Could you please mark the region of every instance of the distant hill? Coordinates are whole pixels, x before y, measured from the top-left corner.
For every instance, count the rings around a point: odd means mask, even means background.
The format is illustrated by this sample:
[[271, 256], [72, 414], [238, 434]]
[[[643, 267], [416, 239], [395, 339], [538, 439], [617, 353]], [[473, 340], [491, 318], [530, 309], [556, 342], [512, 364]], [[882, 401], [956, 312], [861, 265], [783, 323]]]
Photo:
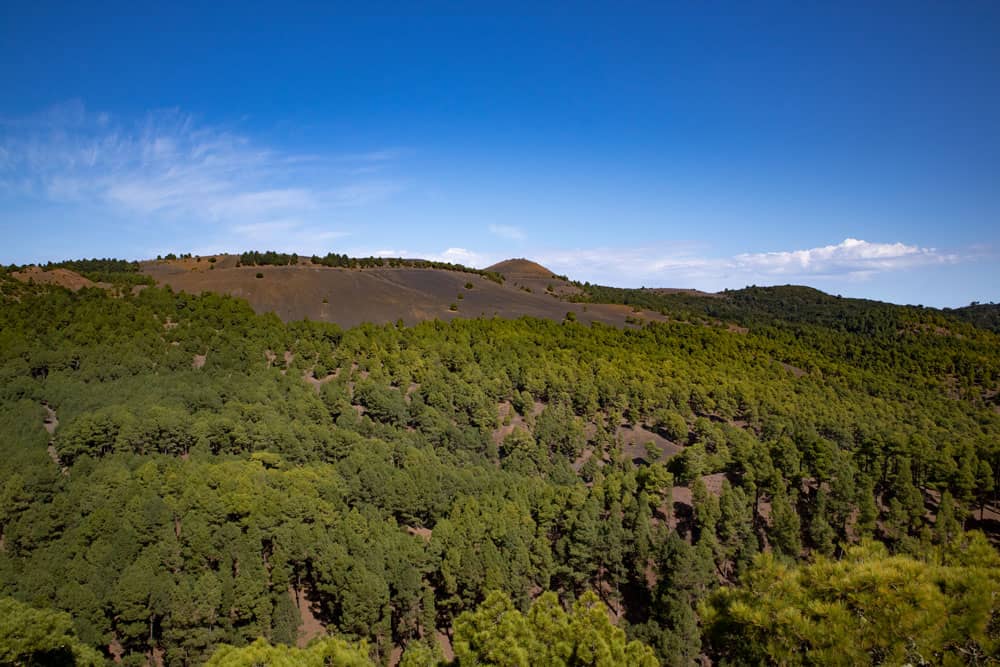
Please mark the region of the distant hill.
[[975, 305], [956, 310], [900, 305], [877, 301], [831, 295], [814, 288], [800, 285], [752, 286], [737, 290], [726, 290], [715, 294], [683, 289], [647, 288], [634, 289], [575, 283], [580, 292], [567, 298], [579, 302], [619, 304], [640, 309], [645, 313], [656, 312], [674, 319], [724, 321], [744, 326], [771, 326], [777, 324], [821, 327], [843, 332], [871, 335], [895, 335], [901, 331], [930, 326], [941, 333], [950, 328], [971, 324], [981, 329], [997, 331], [1000, 326], [1000, 305]]
[[59, 268], [46, 271], [37, 266], [29, 266], [11, 274], [14, 278], [25, 283], [48, 284], [60, 286], [75, 291], [87, 287], [92, 287], [96, 284], [87, 278], [71, 270]]
[[552, 278], [555, 274], [550, 270], [540, 264], [524, 258], [514, 258], [499, 262], [491, 266], [487, 267], [486, 271], [492, 271], [507, 275], [522, 275], [526, 276], [530, 275], [547, 279]]
[[576, 296], [582, 291], [564, 276], [560, 276], [540, 264], [524, 258], [516, 258], [503, 261], [489, 267], [485, 270], [502, 274], [517, 287], [530, 289], [534, 292], [548, 293], [561, 297]]
[[[626, 318], [641, 318], [626, 305], [569, 303], [558, 297], [579, 293], [579, 289], [563, 278], [555, 278], [549, 270], [529, 260], [509, 260], [477, 272], [463, 267], [445, 268], [418, 260], [357, 259], [335, 256], [327, 260], [332, 266], [315, 263], [307, 257], [257, 253], [270, 264], [249, 266], [240, 261], [251, 258], [251, 253], [196, 258], [192, 257], [143, 261], [140, 270], [160, 284], [195, 294], [208, 291], [246, 298], [257, 312], [273, 312], [286, 321], [305, 319], [332, 322], [347, 328], [364, 322], [387, 323], [400, 320], [408, 324], [435, 319], [490, 317], [515, 318], [525, 316], [562, 321], [570, 311], [579, 322], [598, 322], [618, 326], [626, 325]], [[642, 316], [654, 321], [666, 319], [657, 312]], [[492, 273], [502, 273], [503, 279], [493, 280]]]
[[955, 309], [945, 309], [945, 312], [961, 319], [969, 322], [978, 327], [1000, 333], [1000, 303], [981, 304], [975, 303], [968, 306]]
[[681, 320], [715, 324], [726, 322], [741, 328], [784, 323], [872, 335], [895, 335], [901, 331], [928, 327], [940, 333], [965, 325], [1000, 333], [1000, 304], [973, 304], [959, 309], [938, 309], [835, 296], [807, 286], [789, 285], [748, 288], [712, 293], [680, 288], [617, 288], [573, 281], [528, 258], [512, 258], [481, 269], [418, 259], [356, 258], [331, 253], [323, 257], [256, 251], [200, 257], [185, 255], [138, 262], [108, 259], [75, 260], [38, 266], [8, 267], [11, 276], [25, 284], [54, 284], [74, 291], [88, 287], [139, 289], [148, 284], [159, 284], [190, 293], [212, 292], [245, 298], [258, 313], [273, 312], [286, 321], [306, 319], [331, 322], [347, 328], [365, 322], [378, 324], [400, 321], [409, 324], [436, 319], [491, 317], [514, 318], [525, 316], [561, 321], [569, 317], [584, 323], [598, 322], [618, 326], [654, 321]]

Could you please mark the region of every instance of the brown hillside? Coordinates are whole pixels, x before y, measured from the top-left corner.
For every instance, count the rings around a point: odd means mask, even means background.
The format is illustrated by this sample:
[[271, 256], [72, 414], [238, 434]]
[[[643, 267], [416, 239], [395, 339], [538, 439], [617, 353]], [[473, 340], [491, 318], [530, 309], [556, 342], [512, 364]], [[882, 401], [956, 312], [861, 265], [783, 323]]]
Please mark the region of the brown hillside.
[[522, 258], [503, 260], [485, 269], [502, 274], [512, 286], [535, 293], [548, 293], [557, 296], [564, 296], [578, 294], [580, 289], [568, 282], [560, 278], [556, 278], [554, 272], [538, 263]]
[[552, 271], [537, 263], [523, 258], [515, 258], [502, 261], [484, 269], [506, 275], [516, 275], [533, 276], [548, 279], [555, 275]]
[[46, 271], [37, 266], [30, 266], [11, 274], [17, 280], [26, 283], [57, 285], [75, 291], [79, 290], [85, 287], [101, 286], [71, 270], [59, 268]]
[[599, 322], [622, 327], [628, 315], [661, 320], [661, 315], [650, 313], [634, 314], [628, 306], [605, 304], [579, 304], [562, 301], [545, 291], [545, 282], [573, 287], [561, 281], [544, 280], [540, 289], [513, 282], [512, 276], [502, 285], [475, 274], [436, 269], [388, 268], [347, 269], [318, 266], [304, 263], [294, 266], [235, 267], [235, 257], [219, 255], [213, 270], [208, 260], [146, 261], [141, 269], [158, 282], [189, 293], [209, 291], [245, 298], [257, 312], [273, 312], [286, 321], [305, 319], [333, 322], [346, 328], [363, 322], [390, 323], [402, 319], [407, 325], [426, 320], [485, 317], [515, 318], [529, 316], [560, 321], [571, 311], [581, 323]]

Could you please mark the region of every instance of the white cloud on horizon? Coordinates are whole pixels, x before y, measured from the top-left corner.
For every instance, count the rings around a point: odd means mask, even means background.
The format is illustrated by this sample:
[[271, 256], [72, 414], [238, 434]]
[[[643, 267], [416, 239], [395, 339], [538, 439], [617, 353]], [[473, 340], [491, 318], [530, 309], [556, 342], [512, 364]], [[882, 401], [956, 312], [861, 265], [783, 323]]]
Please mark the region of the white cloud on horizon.
[[739, 284], [833, 279], [864, 281], [878, 274], [923, 267], [953, 264], [967, 259], [962, 255], [903, 243], [880, 243], [848, 238], [838, 244], [798, 250], [740, 254], [730, 257], [708, 257], [690, 248], [668, 250], [649, 248], [608, 248], [542, 252], [535, 258], [550, 269], [573, 276], [594, 276], [593, 281], [612, 281], [606, 284], [638, 284], [687, 287], [696, 286], [713, 289]]
[[922, 266], [954, 263], [960, 260], [959, 254], [943, 253], [934, 248], [927, 248], [901, 243], [875, 243], [852, 238], [848, 238], [838, 244], [802, 250], [745, 254], [739, 254], [732, 259], [737, 270], [776, 276], [791, 275], [795, 276], [808, 275], [844, 275], [862, 279], [876, 273], [906, 269]]

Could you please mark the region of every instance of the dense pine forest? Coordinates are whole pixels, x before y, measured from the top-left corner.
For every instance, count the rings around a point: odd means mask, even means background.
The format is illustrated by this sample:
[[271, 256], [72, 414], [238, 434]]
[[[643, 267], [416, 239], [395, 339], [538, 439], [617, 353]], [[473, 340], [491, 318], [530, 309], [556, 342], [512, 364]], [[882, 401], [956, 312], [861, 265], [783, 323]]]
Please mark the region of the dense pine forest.
[[208, 293], [197, 296], [145, 285], [131, 264], [111, 262], [74, 267], [133, 289], [68, 289], [19, 282], [0, 274], [0, 664], [329, 665], [464, 665], [919, 664], [996, 664], [1000, 647], [1000, 338], [986, 312], [960, 313], [845, 299], [804, 288], [751, 288], [712, 297], [583, 286], [577, 300], [622, 303], [661, 311], [669, 321], [619, 327], [528, 319], [476, 319], [352, 328], [255, 314], [244, 300]]

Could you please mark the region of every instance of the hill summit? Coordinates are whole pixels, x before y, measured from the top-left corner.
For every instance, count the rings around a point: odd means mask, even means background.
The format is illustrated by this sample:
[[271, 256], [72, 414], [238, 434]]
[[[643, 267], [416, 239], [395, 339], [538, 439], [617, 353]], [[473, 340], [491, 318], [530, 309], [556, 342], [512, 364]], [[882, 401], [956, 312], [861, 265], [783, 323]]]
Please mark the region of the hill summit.
[[497, 263], [486, 268], [485, 270], [502, 274], [506, 276], [529, 276], [548, 279], [555, 275], [553, 271], [533, 261], [523, 258], [512, 258]]

